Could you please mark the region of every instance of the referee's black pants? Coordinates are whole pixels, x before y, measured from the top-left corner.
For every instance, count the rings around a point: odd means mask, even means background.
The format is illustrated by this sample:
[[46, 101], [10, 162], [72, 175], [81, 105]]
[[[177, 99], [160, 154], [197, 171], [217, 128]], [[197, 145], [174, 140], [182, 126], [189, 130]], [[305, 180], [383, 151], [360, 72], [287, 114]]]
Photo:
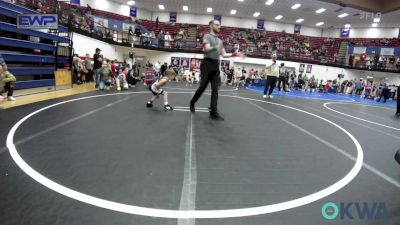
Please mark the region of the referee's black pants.
[[202, 63], [200, 67], [200, 85], [196, 92], [191, 101], [192, 104], [195, 104], [201, 96], [207, 87], [208, 83], [211, 82], [211, 86], [212, 92], [211, 91], [210, 113], [217, 112], [218, 93], [218, 89], [220, 85], [221, 79], [220, 81], [219, 60], [215, 60], [207, 58], [205, 58]]

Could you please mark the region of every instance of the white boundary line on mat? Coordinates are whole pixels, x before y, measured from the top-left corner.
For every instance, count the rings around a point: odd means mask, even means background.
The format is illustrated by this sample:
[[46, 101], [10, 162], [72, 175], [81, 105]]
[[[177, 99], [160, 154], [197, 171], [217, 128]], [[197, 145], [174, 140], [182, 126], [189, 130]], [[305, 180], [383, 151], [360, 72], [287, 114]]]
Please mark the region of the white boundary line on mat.
[[33, 116], [48, 109], [67, 103], [88, 99], [114, 95], [147, 93], [149, 92], [128, 92], [124, 93], [119, 93], [91, 96], [73, 99], [61, 102], [44, 107], [29, 114], [17, 122], [10, 130], [7, 137], [7, 146], [11, 156], [18, 166], [33, 179], [50, 189], [71, 198], [88, 204], [107, 209], [120, 212], [138, 215], [154, 217], [167, 218], [225, 218], [251, 216], [277, 212], [286, 210], [306, 205], [326, 197], [338, 191], [350, 183], [357, 175], [361, 169], [363, 164], [363, 151], [361, 145], [352, 134], [337, 124], [327, 119], [312, 113], [289, 106], [276, 103], [236, 96], [220, 95], [228, 97], [248, 100], [258, 102], [262, 102], [294, 110], [309, 115], [313, 116], [334, 126], [345, 133], [353, 142], [357, 151], [357, 156], [355, 159], [355, 163], [351, 170], [342, 178], [333, 184], [315, 193], [292, 200], [274, 204], [256, 207], [220, 210], [188, 210], [186, 211], [149, 208], [119, 203], [99, 198], [71, 189], [53, 181], [36, 171], [25, 162], [19, 154], [14, 143], [14, 136], [18, 128], [27, 120]]

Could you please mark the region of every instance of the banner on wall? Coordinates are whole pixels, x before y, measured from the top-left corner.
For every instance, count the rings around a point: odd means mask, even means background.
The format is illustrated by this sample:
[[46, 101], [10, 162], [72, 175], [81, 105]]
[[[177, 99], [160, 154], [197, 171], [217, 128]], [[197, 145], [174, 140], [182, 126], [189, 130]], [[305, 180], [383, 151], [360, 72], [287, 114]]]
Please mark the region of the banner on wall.
[[200, 71], [200, 66], [202, 62], [202, 59], [195, 58], [191, 58], [190, 61], [190, 69], [195, 71], [198, 72]]
[[122, 23], [122, 28], [124, 32], [128, 32], [130, 27], [132, 27], [133, 32], [135, 29], [135, 25], [133, 24], [126, 23]]
[[302, 73], [304, 72], [305, 68], [305, 64], [300, 64], [299, 68], [299, 72]]
[[294, 29], [294, 33], [296, 34], [300, 34], [301, 30], [301, 25], [297, 24], [295, 24]]
[[103, 18], [95, 17], [93, 17], [93, 19], [95, 23], [94, 25], [97, 27], [104, 27], [108, 28], [108, 20]]
[[398, 38], [400, 38], [400, 26], [399, 29]]
[[175, 12], [170, 12], [170, 22], [175, 23], [176, 23], [177, 19], [177, 13]]
[[130, 7], [130, 17], [132, 17], [136, 18], [137, 16], [137, 8], [135, 7]]
[[189, 69], [189, 60], [191, 59], [182, 57], [180, 59], [180, 64], [183, 68], [184, 69]]
[[217, 20], [221, 23], [222, 16], [218, 15], [214, 15], [214, 20]]
[[366, 53], [367, 47], [354, 47], [353, 54], [361, 54]]
[[80, 5], [80, 0], [70, 0], [70, 4], [76, 5]]
[[389, 56], [393, 56], [394, 54], [394, 50], [396, 49], [392, 48], [381, 48], [381, 50], [380, 54], [382, 55]]
[[260, 19], [258, 20], [257, 21], [257, 29], [264, 29], [264, 20]]
[[312, 71], [312, 65], [307, 65], [307, 68], [306, 73], [311, 73]]
[[171, 57], [171, 64], [173, 68], [178, 68], [180, 65], [180, 57]]
[[230, 67], [230, 61], [228, 60], [221, 60], [221, 64], [220, 67], [221, 65], [221, 70], [228, 70]]
[[350, 28], [343, 28], [341, 31], [341, 37], [346, 38], [348, 38], [350, 33]]

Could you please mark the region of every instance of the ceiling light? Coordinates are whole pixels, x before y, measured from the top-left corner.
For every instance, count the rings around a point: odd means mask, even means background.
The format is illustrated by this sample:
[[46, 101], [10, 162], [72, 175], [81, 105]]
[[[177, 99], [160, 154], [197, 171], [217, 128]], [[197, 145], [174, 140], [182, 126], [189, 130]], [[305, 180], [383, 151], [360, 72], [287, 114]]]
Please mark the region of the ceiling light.
[[301, 18], [297, 20], [296, 19], [296, 23], [301, 23], [305, 20], [303, 18]]
[[165, 9], [164, 5], [158, 5], [158, 6], [160, 10], [164, 10]]
[[316, 24], [316, 26], [320, 26], [324, 25], [324, 22], [320, 22]]
[[212, 8], [207, 8], [207, 12], [210, 13], [212, 12]]
[[281, 15], [279, 15], [274, 18], [277, 20], [279, 20], [283, 18], [283, 16]]
[[131, 1], [133, 0], [129, 1], [126, 3], [130, 6], [134, 5], [135, 3], [135, 1]]
[[374, 18], [373, 22], [375, 23], [379, 23], [381, 19], [379, 18]]
[[237, 10], [231, 10], [230, 14], [234, 15], [235, 13], [236, 15]]
[[296, 9], [300, 7], [301, 5], [302, 4], [297, 4], [299, 3], [295, 4], [290, 8], [295, 9]]
[[274, 2], [274, 0], [267, 0], [265, 4], [268, 5], [272, 5]]
[[340, 18], [343, 18], [348, 16], [350, 14], [344, 13], [337, 16]]
[[351, 26], [351, 24], [345, 24], [345, 28], [350, 28]]
[[256, 12], [252, 15], [255, 17], [258, 17], [260, 14], [260, 12]]
[[377, 27], [378, 25], [378, 23], [374, 23], [373, 22], [372, 27]]
[[317, 12], [315, 13], [319, 14], [324, 12], [327, 10], [325, 8], [321, 8], [315, 11]]
[[190, 10], [189, 9], [188, 6], [183, 6], [183, 10], [186, 11]]
[[244, 0], [237, 0], [240, 2], [244, 2]]

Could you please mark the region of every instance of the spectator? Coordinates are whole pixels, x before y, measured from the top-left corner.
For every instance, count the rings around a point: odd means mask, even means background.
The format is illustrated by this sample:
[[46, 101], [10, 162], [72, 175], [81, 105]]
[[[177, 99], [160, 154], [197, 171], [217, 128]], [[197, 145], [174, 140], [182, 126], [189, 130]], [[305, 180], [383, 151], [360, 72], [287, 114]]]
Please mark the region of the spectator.
[[102, 63], [102, 67], [100, 68], [98, 74], [99, 72], [99, 90], [109, 90], [109, 86], [111, 85], [111, 72], [110, 65], [106, 62], [108, 61], [103, 61]]
[[88, 4], [87, 3], [86, 12], [87, 14], [91, 15], [92, 13], [92, 9], [90, 5]]
[[134, 34], [132, 26], [130, 26], [128, 32], [128, 40], [129, 44], [131, 44], [132, 46], [134, 38]]
[[158, 34], [159, 43], [158, 47], [160, 48], [164, 48], [165, 46], [165, 35], [163, 31], [160, 31], [159, 36]]
[[155, 79], [155, 76], [156, 74], [152, 64], [149, 64], [148, 63], [147, 68], [145, 75], [145, 85], [151, 85]]
[[357, 95], [361, 95], [363, 90], [363, 88], [362, 79], [359, 79], [361, 80], [355, 82], [355, 94]]
[[131, 69], [128, 74], [127, 80], [129, 88], [130, 87], [135, 87], [137, 83], [140, 79], [139, 80], [139, 76], [136, 72], [136, 68], [132, 69]]
[[74, 84], [76, 84], [80, 85], [82, 83], [79, 80], [79, 74], [81, 70], [80, 60], [77, 54], [74, 54], [73, 59], [73, 64], [72, 69], [73, 67], [72, 72], [73, 72], [72, 79]]
[[117, 91], [120, 91], [121, 89], [121, 85], [123, 90], [127, 90], [128, 88], [128, 83], [126, 77], [125, 73], [124, 75], [125, 67], [120, 67], [118, 70], [118, 76], [116, 77], [116, 81]]
[[138, 44], [142, 45], [141, 34], [142, 34], [139, 26], [135, 26], [135, 39], [140, 41], [140, 43]]
[[103, 55], [101, 55], [101, 49], [97, 48], [96, 47], [95, 53], [93, 57], [94, 63], [93, 68], [95, 80], [96, 83], [95, 88], [98, 88], [99, 84], [99, 70], [102, 66], [103, 59]]
[[156, 26], [158, 29], [159, 25], [159, 17], [157, 15], [156, 22]]
[[377, 100], [379, 103], [383, 96], [384, 100], [383, 103], [386, 103], [390, 93], [388, 85], [385, 83], [381, 92], [379, 99]]
[[304, 76], [302, 78], [304, 85], [304, 90], [307, 91], [308, 89], [308, 84], [309, 78], [308, 80], [307, 74], [304, 74]]
[[397, 109], [396, 116], [399, 117], [400, 117], [400, 85], [397, 89]]
[[291, 73], [290, 78], [290, 84], [289, 85], [290, 89], [293, 89], [295, 87], [295, 83], [296, 75], [293, 73]]
[[13, 101], [17, 100], [13, 97], [14, 86], [14, 83], [16, 80], [15, 76], [10, 73], [5, 63], [2, 63], [0, 66], [0, 98], [3, 98], [2, 94], [7, 92], [7, 100], [9, 101]]
[[167, 48], [171, 48], [171, 43], [173, 40], [170, 34], [168, 33], [170, 32], [166, 32], [166, 34], [164, 38], [165, 42], [165, 47]]
[[117, 75], [117, 65], [116, 61], [112, 60], [111, 63], [111, 71], [112, 77], [114, 80]]
[[372, 81], [367, 81], [364, 86], [364, 97], [366, 98], [370, 97], [372, 89]]
[[168, 65], [166, 62], [161, 66], [160, 71], [160, 77], [166, 76], [165, 75], [165, 73], [168, 67]]
[[286, 84], [285, 79], [286, 73], [285, 64], [283, 63], [281, 63], [279, 70], [279, 77], [278, 86], [278, 90], [281, 91], [281, 84], [283, 87], [284, 92], [287, 92], [286, 88]]
[[93, 81], [93, 76], [91, 76], [92, 74], [92, 63], [90, 57], [90, 55], [88, 54], [86, 54], [86, 57], [83, 63], [83, 65], [87, 72], [85, 75], [86, 75], [86, 80], [89, 82]]
[[145, 33], [142, 37], [142, 42], [144, 47], [148, 47], [149, 46], [151, 42], [150, 41], [150, 35], [147, 33]]

